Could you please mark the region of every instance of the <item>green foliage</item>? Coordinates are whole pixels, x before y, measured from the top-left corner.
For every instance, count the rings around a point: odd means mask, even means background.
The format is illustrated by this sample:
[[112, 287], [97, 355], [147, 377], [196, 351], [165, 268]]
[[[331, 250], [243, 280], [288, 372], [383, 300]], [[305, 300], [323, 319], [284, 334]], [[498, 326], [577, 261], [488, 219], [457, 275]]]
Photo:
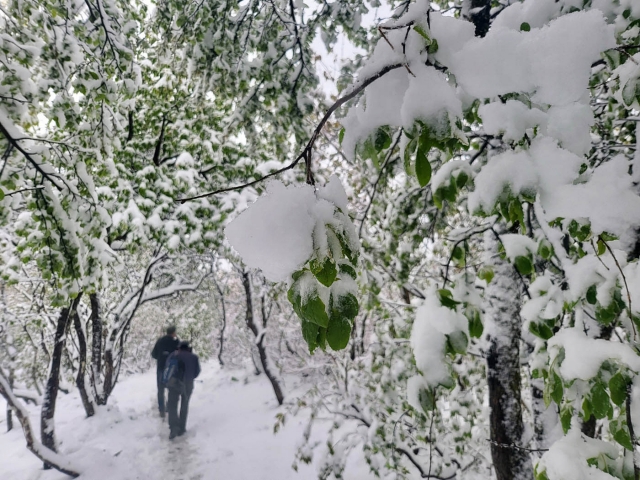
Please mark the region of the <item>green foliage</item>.
[[421, 149], [418, 149], [416, 157], [416, 163], [415, 168], [416, 176], [421, 187], [427, 186], [430, 181], [432, 173], [432, 168], [430, 163], [427, 157]]
[[514, 264], [519, 273], [523, 275], [529, 275], [534, 272], [534, 268], [532, 260], [529, 256], [517, 256], [514, 260]]
[[611, 396], [611, 400], [615, 405], [620, 406], [625, 402], [627, 395], [627, 389], [629, 382], [621, 372], [618, 372], [614, 375], [613, 375], [609, 381], [609, 388]]

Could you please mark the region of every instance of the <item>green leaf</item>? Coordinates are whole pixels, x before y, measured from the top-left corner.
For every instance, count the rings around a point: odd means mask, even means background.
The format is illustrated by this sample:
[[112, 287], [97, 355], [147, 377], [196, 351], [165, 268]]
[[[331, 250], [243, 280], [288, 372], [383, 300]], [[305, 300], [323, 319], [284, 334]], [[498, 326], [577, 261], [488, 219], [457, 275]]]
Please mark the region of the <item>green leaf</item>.
[[328, 257], [321, 263], [314, 259], [309, 262], [309, 267], [311, 271], [320, 283], [328, 287], [332, 285], [335, 280], [337, 276], [337, 270], [335, 262], [330, 258]]
[[530, 32], [531, 28], [530, 24], [526, 22], [523, 22], [520, 26], [520, 31], [529, 32]]
[[359, 305], [356, 297], [350, 293], [340, 295], [331, 295], [331, 315], [352, 320], [356, 317], [359, 311]]
[[442, 306], [452, 309], [455, 309], [460, 302], [454, 300], [451, 292], [447, 289], [439, 289], [438, 292], [439, 299]]
[[452, 203], [454, 203], [456, 200], [457, 191], [457, 187], [455, 182], [450, 182], [448, 186], [443, 188], [444, 198], [448, 201]]
[[573, 410], [571, 406], [566, 406], [561, 409], [560, 417], [562, 428], [565, 434], [569, 431], [571, 424]]
[[622, 90], [622, 98], [624, 103], [628, 106], [632, 105], [636, 98], [636, 92], [638, 83], [638, 79], [630, 79], [624, 86]]
[[450, 334], [445, 335], [446, 339], [446, 349], [447, 353], [454, 354], [465, 354], [468, 346], [468, 337], [464, 332], [460, 331], [456, 331]]
[[355, 280], [357, 278], [357, 274], [355, 269], [350, 265], [345, 263], [343, 263], [339, 265], [339, 269], [340, 273], [343, 273], [349, 276]]
[[597, 289], [595, 285], [591, 285], [587, 290], [586, 295], [586, 299], [589, 304], [594, 305], [597, 303]]
[[609, 388], [611, 395], [611, 399], [615, 405], [620, 406], [625, 402], [627, 395], [627, 382], [624, 376], [618, 371], [609, 381]]
[[304, 268], [303, 270], [295, 271], [292, 275], [292, 279], [293, 277], [294, 282], [299, 279], [303, 274], [304, 276], [305, 271]]
[[456, 178], [456, 184], [458, 189], [460, 189], [464, 187], [469, 179], [469, 176], [464, 172], [460, 172]]
[[523, 210], [522, 205], [518, 199], [514, 198], [510, 203], [509, 208], [509, 220], [513, 223], [517, 222], [524, 228], [525, 224], [524, 223], [524, 214]]
[[327, 327], [329, 323], [329, 318], [326, 312], [325, 304], [316, 293], [308, 297], [301, 305], [301, 312], [304, 320], [318, 325], [322, 327]]
[[621, 62], [621, 56], [620, 52], [614, 49], [604, 51], [601, 55], [605, 61], [609, 69], [613, 70], [620, 66]]
[[583, 411], [583, 417], [584, 421], [588, 421], [592, 414], [592, 407], [591, 403], [589, 399], [585, 398], [583, 401], [582, 407]]
[[339, 315], [335, 315], [332, 311], [332, 315], [326, 332], [326, 341], [333, 350], [342, 350], [347, 346], [351, 333], [351, 322], [346, 318]]
[[599, 419], [605, 418], [607, 416], [610, 406], [610, 402], [609, 397], [604, 386], [601, 382], [597, 382], [594, 386], [591, 391], [591, 401], [593, 413], [596, 418]]
[[606, 251], [607, 250], [605, 242], [600, 238], [597, 242], [597, 252], [598, 256], [599, 256], [603, 255]]
[[560, 405], [562, 401], [564, 391], [563, 384], [561, 377], [554, 371], [551, 379], [552, 385], [550, 395], [556, 404]]
[[415, 165], [416, 176], [421, 187], [426, 186], [429, 182], [431, 178], [432, 172], [432, 168], [430, 163], [428, 159], [421, 149], [418, 149], [416, 159], [416, 167]]
[[5, 197], [5, 193], [3, 189], [1, 187], [0, 190], [0, 201], [2, 201]]
[[390, 135], [388, 133], [385, 128], [380, 128], [375, 132], [374, 142], [374, 146], [377, 152], [380, 152], [385, 149], [389, 148], [392, 140]]
[[417, 146], [418, 142], [417, 138], [412, 138], [409, 142], [405, 147], [404, 154], [404, 163], [405, 171], [409, 176], [413, 176], [415, 173], [414, 168], [412, 162], [412, 155], [415, 150]]
[[625, 422], [625, 424], [616, 430], [613, 434], [614, 440], [624, 447], [626, 449], [633, 452], [633, 447], [629, 433]]
[[327, 329], [322, 327], [318, 327], [318, 333], [316, 343], [317, 341], [317, 347], [322, 349], [323, 350], [327, 349], [326, 348], [327, 342]]
[[428, 54], [432, 55], [438, 52], [439, 47], [438, 43], [436, 39], [433, 39], [431, 43], [428, 47], [427, 50]]
[[431, 42], [431, 38], [430, 37], [424, 28], [420, 25], [414, 25], [414, 30], [423, 37], [426, 41], [426, 42], [428, 46]]
[[615, 235], [611, 234], [607, 232], [604, 232], [600, 234], [600, 238], [605, 242], [617, 240], [619, 238]]
[[538, 246], [538, 250], [537, 252], [539, 256], [546, 260], [547, 260], [552, 257], [553, 252], [553, 248], [551, 244], [548, 240], [544, 239], [542, 240], [541, 240]]
[[608, 307], [604, 307], [598, 306], [595, 313], [596, 315], [596, 319], [601, 323], [605, 325], [609, 325], [614, 322], [617, 317], [619, 312], [615, 303], [616, 302], [612, 302]]
[[462, 260], [464, 257], [464, 249], [458, 246], [455, 246], [452, 252], [451, 257], [454, 259], [458, 260]]
[[487, 284], [491, 283], [491, 282], [494, 277], [494, 272], [492, 268], [488, 266], [484, 266], [479, 269], [477, 274], [480, 279], [485, 281]]
[[420, 404], [425, 412], [433, 411], [435, 409], [436, 401], [434, 391], [431, 389], [421, 388], [418, 392], [418, 397]]
[[339, 143], [341, 146], [343, 141], [345, 133], [345, 128], [341, 128], [338, 135]]
[[187, 21], [187, 17], [183, 15], [182, 15], [177, 19], [176, 24], [178, 27], [182, 27]]
[[480, 312], [474, 309], [472, 314], [469, 318], [469, 333], [472, 338], [481, 338], [483, 331], [483, 326], [480, 315]]
[[536, 336], [544, 340], [548, 340], [553, 336], [553, 332], [551, 328], [545, 324], [541, 323], [531, 322], [529, 325], [529, 331]]
[[514, 264], [519, 273], [523, 275], [528, 275], [534, 272], [532, 260], [526, 256], [517, 256], [514, 261]]
[[311, 354], [316, 349], [318, 345], [317, 343], [318, 331], [320, 327], [316, 324], [302, 320], [301, 324], [302, 326], [302, 333], [304, 340], [308, 343], [309, 348]]

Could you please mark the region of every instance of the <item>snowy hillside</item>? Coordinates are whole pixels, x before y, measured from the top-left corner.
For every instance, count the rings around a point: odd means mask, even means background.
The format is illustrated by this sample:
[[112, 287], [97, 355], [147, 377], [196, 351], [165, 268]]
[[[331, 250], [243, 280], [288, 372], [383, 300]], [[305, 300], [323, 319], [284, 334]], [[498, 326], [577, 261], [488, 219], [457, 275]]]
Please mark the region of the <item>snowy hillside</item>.
[[[191, 403], [187, 434], [170, 442], [167, 423], [158, 417], [155, 402], [155, 371], [132, 376], [119, 383], [109, 406], [99, 411], [94, 418], [86, 418], [77, 392], [61, 396], [60, 414], [56, 421], [60, 450], [85, 468], [82, 480], [146, 480], [211, 480], [215, 479], [238, 480], [250, 479], [255, 480], [309, 480], [317, 478], [313, 466], [300, 465], [297, 473], [291, 468], [296, 447], [301, 440], [306, 419], [287, 416], [287, 423], [276, 436], [273, 431], [277, 413], [285, 410], [278, 408], [266, 377], [240, 371], [221, 371], [216, 363], [203, 364], [203, 374], [197, 380]], [[65, 480], [69, 478], [55, 470], [43, 471], [35, 456], [25, 448], [24, 439], [19, 425], [7, 434], [4, 414], [0, 419], [0, 480]], [[351, 468], [347, 478], [368, 479], [366, 464], [358, 468]], [[31, 407], [33, 425], [37, 425], [39, 409]], [[6, 405], [1, 400], [0, 407], [3, 413]]]

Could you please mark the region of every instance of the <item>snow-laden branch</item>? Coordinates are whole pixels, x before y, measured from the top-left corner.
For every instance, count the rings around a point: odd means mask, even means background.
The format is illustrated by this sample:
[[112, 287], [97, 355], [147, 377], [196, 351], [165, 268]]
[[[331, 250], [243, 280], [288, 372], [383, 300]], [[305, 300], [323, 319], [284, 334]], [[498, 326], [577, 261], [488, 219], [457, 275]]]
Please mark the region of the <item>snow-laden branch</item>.
[[35, 439], [30, 421], [28, 412], [11, 388], [7, 379], [2, 371], [0, 371], [0, 394], [4, 397], [8, 404], [16, 414], [22, 426], [28, 449], [41, 460], [61, 472], [76, 479], [80, 474], [80, 470], [67, 458], [47, 448]]

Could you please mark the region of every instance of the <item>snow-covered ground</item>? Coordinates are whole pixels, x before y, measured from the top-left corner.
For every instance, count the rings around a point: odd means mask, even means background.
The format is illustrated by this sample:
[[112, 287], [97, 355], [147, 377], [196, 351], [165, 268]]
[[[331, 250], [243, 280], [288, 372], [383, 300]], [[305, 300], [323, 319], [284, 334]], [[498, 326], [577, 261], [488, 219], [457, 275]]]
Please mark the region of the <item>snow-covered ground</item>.
[[[306, 419], [287, 415], [286, 425], [275, 436], [273, 430], [277, 413], [285, 410], [278, 407], [266, 377], [238, 371], [221, 370], [214, 362], [203, 365], [203, 374], [197, 380], [190, 407], [188, 431], [184, 436], [170, 441], [167, 423], [158, 417], [155, 401], [155, 371], [129, 377], [119, 383], [107, 407], [90, 419], [85, 418], [78, 394], [60, 395], [56, 423], [59, 450], [83, 467], [82, 480], [214, 480], [311, 480], [317, 478], [314, 467], [302, 464], [296, 473], [291, 467], [297, 446], [301, 440]], [[27, 450], [19, 423], [10, 433], [5, 433], [4, 402], [0, 401], [0, 480], [61, 480], [69, 478], [55, 471], [43, 471], [40, 462]], [[371, 478], [364, 462], [356, 460], [348, 470], [346, 479], [359, 480]], [[30, 407], [34, 429], [39, 425], [38, 408]]]

